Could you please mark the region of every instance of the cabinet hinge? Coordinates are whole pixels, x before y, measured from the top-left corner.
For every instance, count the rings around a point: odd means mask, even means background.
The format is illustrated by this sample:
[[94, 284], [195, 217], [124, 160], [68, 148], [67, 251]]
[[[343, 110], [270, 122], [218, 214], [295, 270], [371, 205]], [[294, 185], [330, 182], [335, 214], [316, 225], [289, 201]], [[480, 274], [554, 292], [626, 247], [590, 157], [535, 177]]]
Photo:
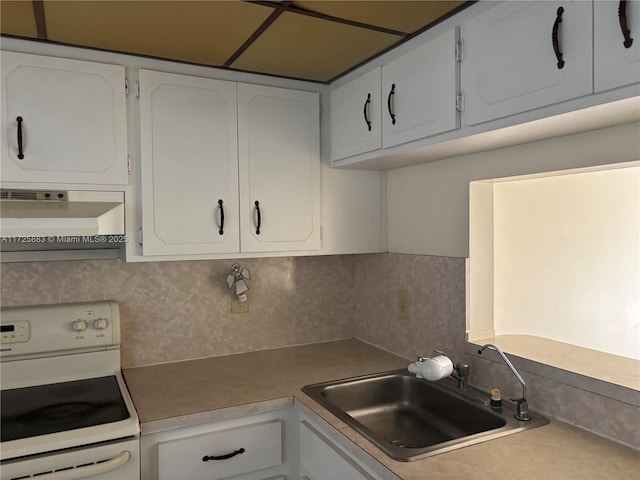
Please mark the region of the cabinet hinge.
[[463, 112], [465, 108], [465, 97], [464, 92], [462, 92], [456, 95], [456, 110], [460, 112]]
[[461, 63], [464, 59], [464, 41], [462, 38], [455, 46], [455, 53], [456, 61]]
[[131, 175], [132, 169], [132, 163], [131, 156], [129, 153], [127, 156], [127, 165], [128, 175]]
[[128, 80], [125, 76], [125, 96], [129, 96], [129, 91]]
[[138, 231], [138, 241], [140, 246], [144, 245], [143, 244], [143, 231], [141, 226]]
[[140, 97], [140, 82], [138, 81], [136, 81], [136, 98], [139, 99]]

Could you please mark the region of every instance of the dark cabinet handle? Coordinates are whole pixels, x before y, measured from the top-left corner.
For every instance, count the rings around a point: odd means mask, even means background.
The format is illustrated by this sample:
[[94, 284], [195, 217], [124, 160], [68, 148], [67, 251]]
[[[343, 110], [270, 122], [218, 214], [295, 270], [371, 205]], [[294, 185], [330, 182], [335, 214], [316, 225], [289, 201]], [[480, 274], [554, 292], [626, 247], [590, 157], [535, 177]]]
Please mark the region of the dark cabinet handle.
[[372, 127], [371, 128], [371, 123], [368, 117], [368, 111], [370, 104], [371, 99], [371, 95], [369, 92], [366, 101], [364, 105], [364, 111], [363, 109], [364, 118], [368, 128], [368, 131], [371, 131]]
[[393, 111], [393, 109], [392, 100], [395, 94], [395, 84], [392, 84], [391, 90], [390, 90], [387, 101], [388, 111], [392, 121], [393, 126], [394, 125], [396, 124], [395, 115]]
[[17, 120], [17, 130], [18, 152], [18, 158], [22, 160], [23, 158], [24, 160], [23, 147], [23, 141], [22, 126], [23, 118], [19, 115], [16, 120]]
[[259, 201], [255, 201], [255, 205], [257, 216], [256, 234], [258, 235], [262, 232], [260, 231], [261, 225], [261, 213], [259, 205]]
[[219, 198], [218, 202], [220, 214], [220, 223], [219, 234], [222, 235], [224, 234], [224, 223], [225, 219], [223, 205], [223, 200]]
[[552, 42], [554, 51], [557, 61], [557, 68], [562, 69], [565, 63], [563, 59], [563, 55], [560, 49], [558, 35], [559, 24], [562, 22], [562, 15], [564, 11], [563, 7], [559, 7], [557, 10], [557, 14], [556, 19], [553, 26], [552, 35]]
[[204, 456], [202, 459], [203, 463], [204, 462], [212, 460], [226, 460], [234, 457], [245, 452], [245, 448], [241, 448], [231, 453], [225, 455], [215, 456]]
[[619, 3], [618, 14], [620, 26], [624, 39], [623, 44], [625, 48], [630, 48], [633, 42], [633, 38], [631, 38], [631, 32], [627, 25], [626, 10], [626, 1], [622, 0]]

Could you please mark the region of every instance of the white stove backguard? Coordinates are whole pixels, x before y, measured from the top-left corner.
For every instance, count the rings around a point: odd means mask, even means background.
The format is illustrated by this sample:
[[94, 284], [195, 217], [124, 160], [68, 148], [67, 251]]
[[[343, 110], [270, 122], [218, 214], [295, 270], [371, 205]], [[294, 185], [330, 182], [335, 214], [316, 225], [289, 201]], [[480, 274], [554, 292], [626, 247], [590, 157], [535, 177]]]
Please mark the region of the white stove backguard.
[[25, 358], [65, 355], [80, 351], [96, 351], [119, 348], [120, 340], [120, 321], [118, 302], [106, 301], [101, 302], [2, 308], [0, 319], [0, 358], [2, 362], [19, 360]]

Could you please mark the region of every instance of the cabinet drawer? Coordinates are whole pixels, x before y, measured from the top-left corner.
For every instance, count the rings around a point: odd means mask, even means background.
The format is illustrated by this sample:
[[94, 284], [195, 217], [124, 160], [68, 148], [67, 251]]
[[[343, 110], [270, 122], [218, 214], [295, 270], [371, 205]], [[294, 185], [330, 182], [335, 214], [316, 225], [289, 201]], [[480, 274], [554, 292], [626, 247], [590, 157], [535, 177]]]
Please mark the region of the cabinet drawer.
[[[158, 446], [158, 467], [160, 480], [197, 479], [213, 480], [280, 465], [282, 461], [282, 422], [278, 420], [213, 432], [161, 443]], [[204, 461], [205, 457], [219, 457]]]

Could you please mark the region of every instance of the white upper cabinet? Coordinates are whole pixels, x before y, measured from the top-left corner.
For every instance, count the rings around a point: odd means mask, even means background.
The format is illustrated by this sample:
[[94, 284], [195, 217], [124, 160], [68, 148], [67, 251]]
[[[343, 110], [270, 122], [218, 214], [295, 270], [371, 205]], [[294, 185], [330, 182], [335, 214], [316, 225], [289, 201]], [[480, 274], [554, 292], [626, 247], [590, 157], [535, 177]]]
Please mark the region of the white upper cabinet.
[[592, 3], [584, 1], [519, 1], [501, 3], [469, 19], [463, 27], [462, 35], [465, 45], [465, 57], [462, 70], [462, 88], [466, 95], [465, 124], [472, 125], [556, 103], [592, 93], [593, 89], [592, 74]]
[[312, 250], [320, 248], [319, 94], [195, 77], [140, 70], [141, 193], [142, 197], [142, 250], [144, 256], [198, 254], [210, 255], [249, 252]]
[[5, 182], [92, 184], [126, 185], [128, 181], [125, 91], [125, 68], [119, 66], [2, 51], [1, 56], [2, 94], [1, 129], [2, 133], [1, 178]]
[[640, 1], [634, 0], [624, 2], [594, 1], [594, 89], [598, 92], [635, 83], [640, 82]]
[[317, 93], [238, 83], [238, 131], [241, 225], [241, 252], [315, 250], [320, 248], [320, 171], [319, 148], [319, 97]]
[[389, 63], [368, 72], [342, 86], [331, 91], [331, 157], [333, 161], [364, 153], [391, 147], [459, 128], [459, 114], [456, 108], [456, 96], [458, 92], [458, 63], [456, 59], [456, 46], [459, 28], [451, 28], [442, 34]]
[[239, 218], [238, 193], [236, 83], [211, 79], [140, 70], [140, 121], [142, 180], [143, 255], [223, 253], [239, 251]]
[[456, 42], [457, 28], [453, 28], [396, 60], [382, 67], [383, 123], [382, 145], [386, 148], [451, 130], [459, 128], [459, 115], [456, 109], [457, 79]]
[[381, 130], [381, 71], [379, 67], [332, 91], [330, 99], [331, 121], [331, 159], [339, 159], [381, 148], [382, 135]]

